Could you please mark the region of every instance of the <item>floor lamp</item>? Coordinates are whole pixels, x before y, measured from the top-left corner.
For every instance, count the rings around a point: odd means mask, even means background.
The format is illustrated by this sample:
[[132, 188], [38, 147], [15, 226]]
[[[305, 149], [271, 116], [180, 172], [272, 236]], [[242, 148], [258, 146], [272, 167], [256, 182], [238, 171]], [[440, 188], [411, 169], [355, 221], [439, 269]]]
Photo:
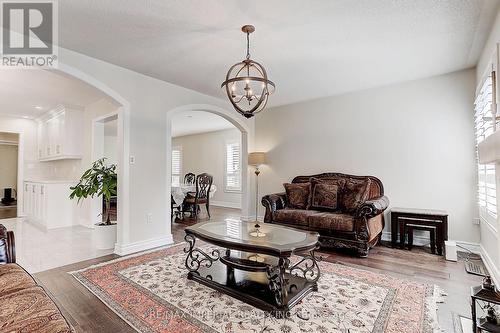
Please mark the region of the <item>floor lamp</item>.
[[256, 237], [263, 237], [267, 234], [260, 232], [260, 227], [258, 220], [258, 215], [259, 183], [259, 177], [260, 171], [259, 167], [266, 163], [266, 154], [263, 152], [253, 152], [248, 155], [248, 164], [255, 167], [256, 183], [255, 211], [255, 230], [249, 234]]

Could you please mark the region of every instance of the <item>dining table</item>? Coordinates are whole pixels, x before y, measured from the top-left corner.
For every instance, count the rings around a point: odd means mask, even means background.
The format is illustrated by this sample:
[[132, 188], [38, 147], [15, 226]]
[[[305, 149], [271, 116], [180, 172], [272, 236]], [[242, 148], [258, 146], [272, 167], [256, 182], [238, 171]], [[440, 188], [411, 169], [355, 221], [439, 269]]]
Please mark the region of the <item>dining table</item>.
[[[189, 192], [195, 193], [196, 191], [196, 185], [194, 184], [172, 184], [171, 189], [171, 193], [174, 200], [175, 204], [180, 205], [184, 202], [184, 200], [188, 193]], [[212, 198], [216, 191], [217, 191], [217, 187], [214, 185], [212, 185], [209, 194], [209, 198]]]

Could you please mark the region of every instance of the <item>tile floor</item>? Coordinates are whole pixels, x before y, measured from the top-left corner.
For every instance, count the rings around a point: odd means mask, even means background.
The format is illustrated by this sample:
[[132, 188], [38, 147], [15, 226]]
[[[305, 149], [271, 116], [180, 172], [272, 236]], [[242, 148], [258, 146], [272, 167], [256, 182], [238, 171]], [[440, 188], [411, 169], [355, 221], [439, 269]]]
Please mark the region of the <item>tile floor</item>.
[[9, 219], [1, 219], [0, 223], [4, 225], [9, 230], [14, 230], [16, 246], [16, 261], [30, 273], [35, 273], [85, 260], [91, 259], [113, 253], [113, 249], [105, 250], [96, 250], [93, 238], [93, 230], [82, 226], [77, 226], [47, 230], [22, 218], [11, 218]]

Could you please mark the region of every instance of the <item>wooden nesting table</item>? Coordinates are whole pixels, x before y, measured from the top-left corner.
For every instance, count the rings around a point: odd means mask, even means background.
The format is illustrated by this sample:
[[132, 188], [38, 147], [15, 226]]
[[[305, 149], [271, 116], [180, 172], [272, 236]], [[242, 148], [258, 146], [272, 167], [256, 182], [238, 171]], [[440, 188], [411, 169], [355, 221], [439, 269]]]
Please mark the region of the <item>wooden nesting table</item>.
[[391, 209], [391, 241], [392, 247], [396, 247], [398, 242], [398, 232], [399, 234], [399, 243], [401, 248], [404, 248], [405, 242], [405, 237], [407, 229], [407, 224], [411, 224], [413, 226], [434, 227], [436, 230], [436, 246], [438, 255], [442, 255], [443, 251], [444, 241], [448, 239], [448, 212], [441, 210], [418, 209], [412, 208], [404, 208], [396, 207]]

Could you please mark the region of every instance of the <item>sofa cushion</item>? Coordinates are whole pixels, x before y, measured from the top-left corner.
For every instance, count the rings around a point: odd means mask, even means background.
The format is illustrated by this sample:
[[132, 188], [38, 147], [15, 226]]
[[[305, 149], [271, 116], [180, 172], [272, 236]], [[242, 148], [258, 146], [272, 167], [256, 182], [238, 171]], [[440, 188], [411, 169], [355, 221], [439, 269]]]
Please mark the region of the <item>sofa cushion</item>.
[[320, 212], [313, 214], [308, 217], [308, 224], [310, 229], [316, 229], [332, 231], [350, 232], [354, 231], [354, 216], [347, 214], [328, 212]]
[[291, 184], [287, 183], [283, 184], [285, 188], [286, 193], [288, 202], [288, 207], [292, 208], [301, 209], [309, 209], [310, 193], [310, 182], [307, 183], [293, 183]]
[[274, 221], [279, 223], [286, 224], [302, 226], [308, 226], [308, 217], [318, 212], [319, 211], [309, 210], [292, 209], [287, 208], [278, 210], [274, 214]]
[[0, 265], [0, 295], [4, 295], [8, 293], [32, 287], [36, 285], [35, 281], [33, 279], [26, 271], [16, 264], [6, 264], [4, 265]]
[[71, 332], [71, 329], [57, 307], [47, 295], [41, 287], [36, 286], [30, 288], [24, 289], [4, 295], [0, 296], [0, 320], [1, 326], [0, 331], [5, 332], [26, 332], [49, 333], [55, 332], [60, 333]]
[[310, 182], [311, 184], [311, 201], [310, 206], [312, 209], [325, 210], [329, 210], [333, 211], [338, 209], [339, 196], [345, 182], [341, 179], [337, 178], [333, 179], [325, 179], [311, 178]]
[[371, 181], [369, 178], [363, 179], [347, 178], [342, 194], [341, 203], [342, 201], [342, 210], [347, 213], [354, 213], [368, 198]]

